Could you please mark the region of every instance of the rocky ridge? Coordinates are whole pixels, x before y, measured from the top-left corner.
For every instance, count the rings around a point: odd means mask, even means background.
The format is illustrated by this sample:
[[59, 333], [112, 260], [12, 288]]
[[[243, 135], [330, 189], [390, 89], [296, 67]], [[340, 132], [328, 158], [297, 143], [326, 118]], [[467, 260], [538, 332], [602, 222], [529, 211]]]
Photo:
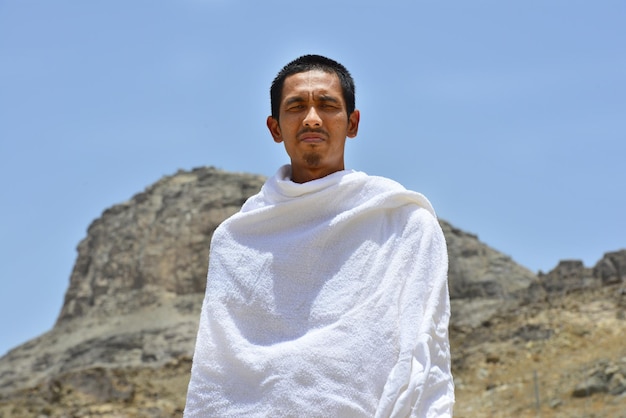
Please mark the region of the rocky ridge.
[[[165, 177], [128, 201], [108, 209], [88, 229], [87, 237], [78, 245], [78, 255], [59, 318], [52, 330], [8, 352], [0, 361], [0, 417], [181, 416], [197, 325], [205, 285], [208, 250], [213, 230], [223, 219], [236, 212], [248, 196], [256, 192], [265, 179], [246, 173], [229, 173], [206, 166]], [[626, 352], [622, 336], [626, 322], [626, 250], [608, 253], [591, 269], [576, 261], [562, 261], [550, 273], [536, 275], [473, 236], [441, 220], [449, 249], [449, 279], [453, 313], [450, 330], [457, 395], [456, 417], [506, 416], [625, 416], [626, 405]]]

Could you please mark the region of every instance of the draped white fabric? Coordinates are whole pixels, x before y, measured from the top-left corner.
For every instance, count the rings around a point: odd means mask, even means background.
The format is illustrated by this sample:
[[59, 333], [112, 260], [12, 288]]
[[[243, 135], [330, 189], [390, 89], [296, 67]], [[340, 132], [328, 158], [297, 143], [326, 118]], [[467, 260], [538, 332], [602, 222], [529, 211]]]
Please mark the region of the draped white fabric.
[[284, 166], [237, 213], [218, 227], [212, 239], [206, 294], [202, 310], [184, 417], [451, 417], [454, 396], [448, 339], [449, 303], [447, 283], [447, 254], [445, 240], [430, 203], [421, 194], [407, 190], [394, 181], [346, 170], [301, 185], [290, 181], [290, 166]]

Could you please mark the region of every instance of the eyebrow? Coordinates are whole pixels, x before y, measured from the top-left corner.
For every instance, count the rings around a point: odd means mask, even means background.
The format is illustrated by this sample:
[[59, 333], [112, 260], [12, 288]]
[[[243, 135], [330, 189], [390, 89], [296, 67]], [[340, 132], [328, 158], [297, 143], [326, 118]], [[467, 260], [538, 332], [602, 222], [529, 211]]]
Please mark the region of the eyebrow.
[[336, 103], [340, 103], [340, 100], [337, 98], [333, 96], [327, 95], [320, 95], [319, 98], [320, 101], [331, 102]]
[[295, 97], [288, 98], [285, 102], [286, 107], [287, 106], [295, 103], [299, 103], [304, 102], [304, 98], [303, 98], [299, 96], [295, 96]]

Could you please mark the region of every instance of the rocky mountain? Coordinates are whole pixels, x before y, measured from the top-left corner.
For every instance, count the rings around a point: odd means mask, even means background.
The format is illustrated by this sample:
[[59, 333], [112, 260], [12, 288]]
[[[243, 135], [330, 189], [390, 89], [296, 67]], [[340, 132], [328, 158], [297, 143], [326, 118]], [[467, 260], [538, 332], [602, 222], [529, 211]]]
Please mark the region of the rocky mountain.
[[[264, 178], [246, 173], [230, 173], [211, 168], [199, 168], [165, 177], [128, 201], [107, 209], [89, 228], [86, 238], [78, 245], [78, 254], [61, 312], [52, 330], [8, 352], [0, 361], [0, 417], [181, 417], [206, 277], [209, 246], [213, 230], [224, 219], [238, 210], [247, 197], [259, 190]], [[450, 255], [449, 278], [453, 312], [450, 331], [457, 396], [456, 417], [557, 416], [605, 416], [626, 417], [626, 346], [623, 334], [626, 327], [626, 250], [608, 253], [591, 269], [576, 261], [563, 261], [550, 273], [537, 275], [514, 262], [511, 258], [480, 242], [478, 237], [441, 220]]]

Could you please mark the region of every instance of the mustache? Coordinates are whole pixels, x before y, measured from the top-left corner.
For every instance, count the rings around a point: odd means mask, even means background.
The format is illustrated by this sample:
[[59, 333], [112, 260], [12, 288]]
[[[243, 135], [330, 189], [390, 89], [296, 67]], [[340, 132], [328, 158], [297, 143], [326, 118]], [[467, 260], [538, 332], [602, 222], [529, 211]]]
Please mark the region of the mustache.
[[311, 133], [322, 134], [329, 137], [328, 132], [321, 128], [315, 128], [317, 129], [309, 128], [304, 128], [300, 130], [297, 133], [298, 136], [307, 133]]

